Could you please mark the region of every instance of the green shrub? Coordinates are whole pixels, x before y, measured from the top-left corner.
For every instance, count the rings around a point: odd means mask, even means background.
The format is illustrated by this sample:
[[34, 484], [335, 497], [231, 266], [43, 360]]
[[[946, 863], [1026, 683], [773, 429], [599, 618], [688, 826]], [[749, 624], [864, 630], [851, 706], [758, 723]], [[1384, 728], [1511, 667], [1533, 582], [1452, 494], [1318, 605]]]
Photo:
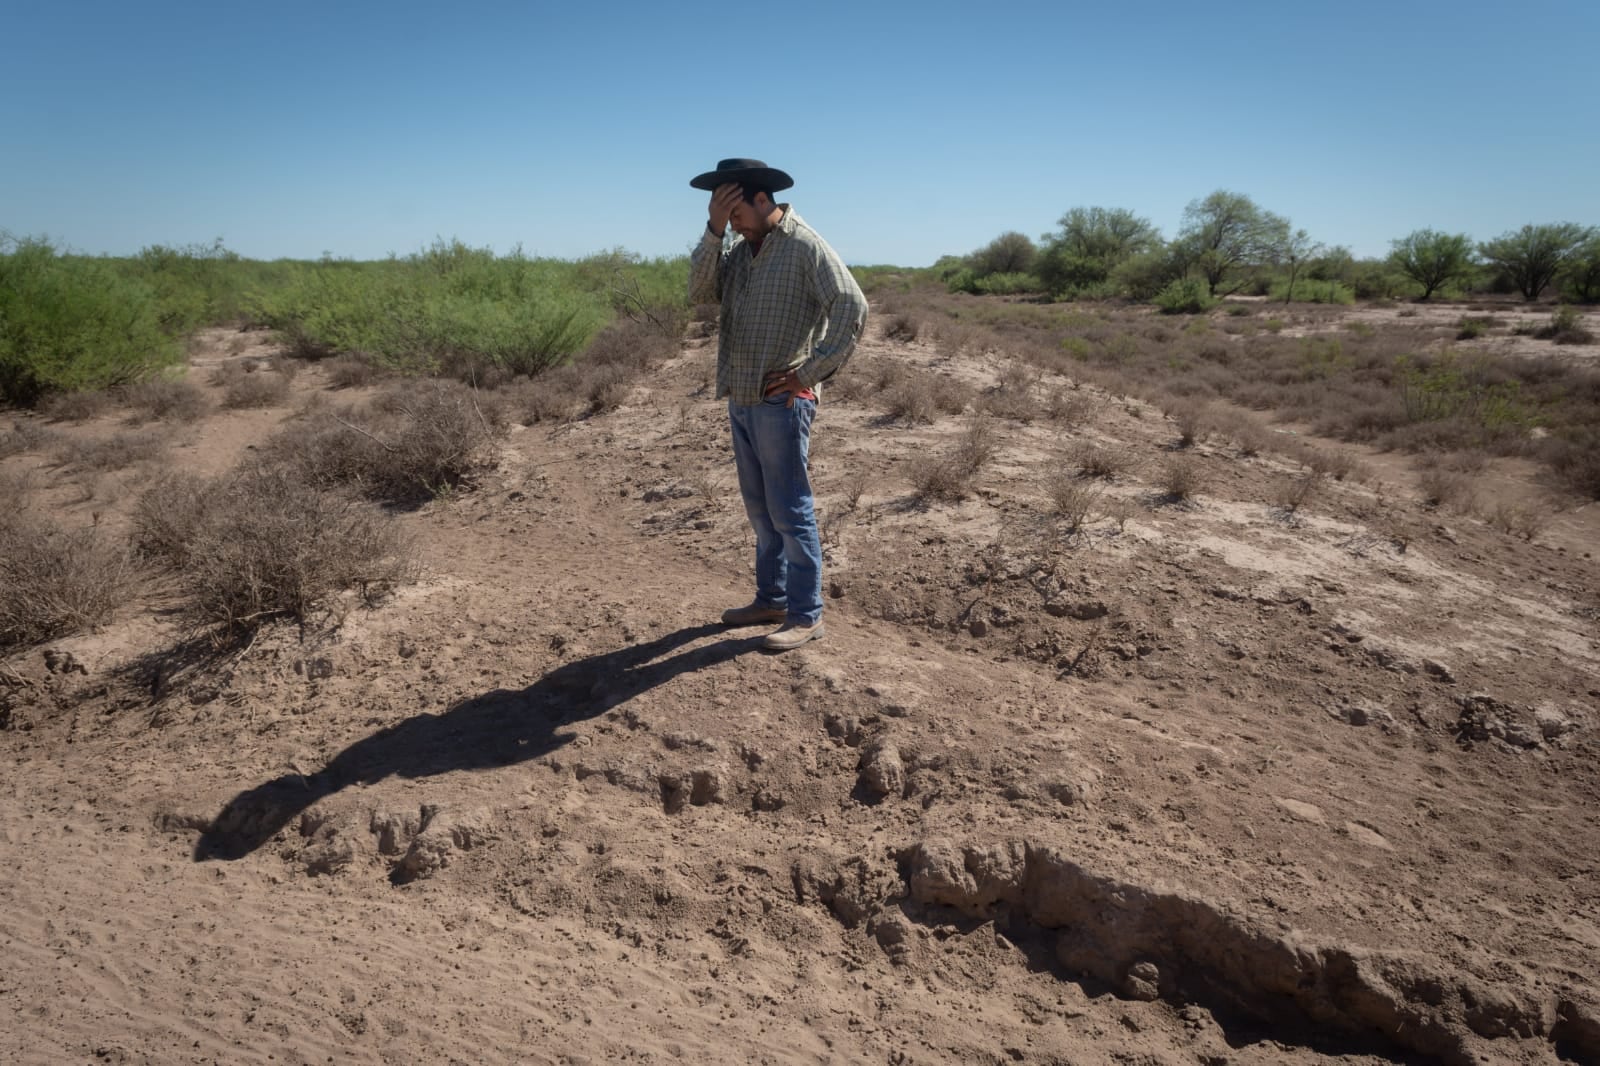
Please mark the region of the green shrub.
[[[1294, 302], [1347, 305], [1355, 303], [1355, 293], [1351, 288], [1337, 281], [1323, 281], [1302, 278], [1294, 281]], [[1280, 279], [1272, 283], [1269, 294], [1272, 300], [1283, 302], [1286, 298], [1288, 285], [1287, 279]]]
[[1197, 314], [1209, 311], [1218, 301], [1210, 295], [1206, 283], [1199, 279], [1188, 278], [1169, 282], [1154, 298], [1154, 302], [1164, 314]]
[[155, 295], [147, 285], [121, 275], [109, 261], [59, 255], [49, 243], [36, 240], [0, 243], [0, 402], [31, 403], [49, 392], [101, 389], [133, 381], [156, 369], [179, 362], [183, 353], [163, 328]]
[[984, 276], [976, 282], [977, 291], [984, 294], [997, 295], [1012, 295], [1044, 292], [1044, 287], [1038, 278], [1032, 274], [1011, 272], [1013, 273], [997, 273]]
[[[491, 252], [440, 242], [421, 255], [378, 263], [327, 262], [302, 265], [284, 287], [259, 298], [257, 312], [264, 323], [279, 331], [295, 354], [316, 358], [357, 351], [379, 367], [407, 371], [434, 371], [473, 359], [518, 374], [535, 374], [574, 357], [611, 315], [611, 303], [651, 298], [667, 273], [665, 267], [635, 270], [638, 285], [629, 290], [618, 280], [626, 266], [613, 258], [571, 265], [514, 255], [496, 258]], [[675, 306], [682, 307], [685, 297], [680, 291]]]

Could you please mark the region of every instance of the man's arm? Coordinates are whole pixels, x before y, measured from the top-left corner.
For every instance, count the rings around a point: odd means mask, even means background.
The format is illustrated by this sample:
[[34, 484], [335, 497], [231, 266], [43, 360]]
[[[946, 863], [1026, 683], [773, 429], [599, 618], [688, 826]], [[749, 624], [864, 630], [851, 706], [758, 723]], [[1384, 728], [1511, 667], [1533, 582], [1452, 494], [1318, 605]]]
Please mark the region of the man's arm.
[[688, 288], [688, 301], [692, 305], [719, 303], [721, 298], [722, 265], [724, 258], [722, 252], [722, 239], [707, 230], [702, 230], [702, 239], [691, 252]]
[[799, 383], [808, 389], [826, 380], [844, 366], [853, 352], [865, 324], [868, 306], [865, 296], [853, 276], [826, 242], [819, 242], [813, 273], [813, 285], [827, 321], [826, 333], [814, 348], [811, 357], [795, 371]]
[[719, 303], [722, 295], [722, 238], [733, 210], [743, 193], [737, 184], [724, 184], [714, 191], [709, 203], [707, 226], [691, 255], [688, 297], [691, 304]]

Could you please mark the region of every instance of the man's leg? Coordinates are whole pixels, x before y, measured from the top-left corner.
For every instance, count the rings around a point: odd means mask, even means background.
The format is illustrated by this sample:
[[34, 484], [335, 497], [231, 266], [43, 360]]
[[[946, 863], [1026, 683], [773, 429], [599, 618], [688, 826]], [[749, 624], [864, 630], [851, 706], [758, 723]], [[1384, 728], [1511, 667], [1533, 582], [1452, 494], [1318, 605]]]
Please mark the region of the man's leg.
[[764, 513], [781, 542], [787, 598], [788, 622], [791, 626], [811, 627], [820, 621], [822, 613], [821, 551], [808, 468], [809, 436], [816, 409], [814, 400], [797, 399], [787, 407], [786, 396], [752, 409], [756, 420], [749, 437], [759, 460], [765, 498]]
[[768, 493], [763, 466], [756, 443], [755, 424], [759, 408], [729, 404], [729, 415], [734, 457], [741, 496], [756, 539], [755, 572], [757, 591], [753, 608], [779, 611], [787, 609], [786, 581], [787, 571], [783, 537], [775, 526], [768, 509]]

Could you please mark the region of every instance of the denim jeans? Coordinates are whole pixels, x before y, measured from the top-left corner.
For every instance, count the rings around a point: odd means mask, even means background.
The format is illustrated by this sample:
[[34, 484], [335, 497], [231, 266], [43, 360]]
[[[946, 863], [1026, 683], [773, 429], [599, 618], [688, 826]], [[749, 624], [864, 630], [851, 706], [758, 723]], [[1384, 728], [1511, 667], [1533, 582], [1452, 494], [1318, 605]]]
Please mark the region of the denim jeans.
[[809, 625], [818, 622], [822, 613], [821, 580], [822, 556], [808, 472], [809, 434], [816, 410], [815, 400], [797, 399], [787, 407], [788, 394], [781, 394], [756, 405], [729, 404], [734, 457], [741, 495], [756, 538], [756, 600], [761, 606], [786, 609], [789, 622]]

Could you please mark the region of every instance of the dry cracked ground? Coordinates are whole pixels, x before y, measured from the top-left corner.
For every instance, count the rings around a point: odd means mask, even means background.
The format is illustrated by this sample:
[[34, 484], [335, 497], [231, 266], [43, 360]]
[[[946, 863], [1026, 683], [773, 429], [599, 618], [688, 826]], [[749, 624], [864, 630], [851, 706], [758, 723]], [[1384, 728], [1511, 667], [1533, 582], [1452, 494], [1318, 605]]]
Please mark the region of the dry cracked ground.
[[[1160, 471], [1175, 456], [1173, 423], [1138, 401], [1082, 386], [1068, 422], [997, 420], [998, 451], [964, 500], [917, 502], [907, 472], [968, 432], [958, 416], [912, 426], [885, 418], [869, 382], [888, 363], [993, 387], [1005, 356], [871, 339], [822, 405], [815, 468], [828, 552], [827, 640], [778, 657], [757, 650], [759, 631], [722, 630], [719, 611], [748, 597], [749, 538], [732, 477], [724, 415], [706, 389], [714, 342], [695, 340], [618, 411], [570, 424], [515, 429], [477, 490], [401, 515], [425, 562], [420, 582], [314, 631], [275, 627], [202, 670], [167, 654], [183, 635], [162, 611], [129, 608], [110, 627], [5, 660], [0, 766], [0, 1060], [11, 1062], [1303, 1063], [1600, 1061], [1600, 732], [1596, 505], [1566, 507], [1527, 543], [1469, 515], [1424, 508], [1408, 461], [1322, 441], [1355, 465], [1290, 514], [1278, 505], [1299, 464], [1274, 447], [1241, 455], [1224, 420], [1182, 455], [1204, 480], [1192, 499], [1173, 501]], [[160, 463], [218, 472], [327, 385], [315, 366], [296, 377], [289, 407], [212, 417], [184, 430]], [[116, 524], [145, 470], [85, 490], [37, 455], [19, 455], [61, 518]], [[1050, 480], [1087, 441], [1123, 456], [1080, 527], [1047, 516]], [[1532, 468], [1498, 459], [1475, 476], [1488, 493], [1528, 493]], [[63, 432], [109, 433], [112, 415]]]

